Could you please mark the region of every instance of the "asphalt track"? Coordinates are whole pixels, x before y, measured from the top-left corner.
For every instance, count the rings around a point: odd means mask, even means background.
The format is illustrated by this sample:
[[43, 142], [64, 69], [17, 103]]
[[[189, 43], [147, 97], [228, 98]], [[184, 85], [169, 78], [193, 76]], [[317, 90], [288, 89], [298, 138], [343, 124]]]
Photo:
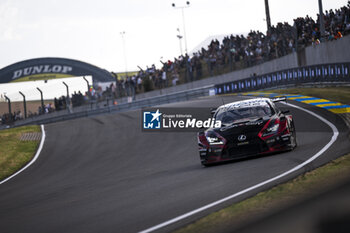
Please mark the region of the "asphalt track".
[[[333, 133], [330, 127], [315, 117], [301, 110], [290, 108], [295, 120], [297, 132], [298, 146], [294, 151], [234, 162], [207, 168], [201, 167], [197, 150], [196, 133], [141, 133], [140, 111], [104, 115], [45, 125], [46, 139], [42, 151], [37, 161], [22, 173], [0, 186], [0, 233], [43, 232], [139, 232], [211, 203], [276, 176], [302, 163], [318, 152], [331, 140]], [[169, 232], [195, 220], [209, 213], [236, 202], [329, 161], [342, 155], [349, 150], [346, 126], [340, 118], [326, 110], [298, 103], [299, 106], [307, 107], [334, 124], [340, 132], [336, 142], [318, 158], [301, 169], [285, 177], [170, 225], [161, 228], [156, 232]], [[215, 97], [167, 105], [181, 107], [214, 107], [222, 104], [222, 99]], [[225, 103], [243, 98], [235, 96], [224, 97]]]

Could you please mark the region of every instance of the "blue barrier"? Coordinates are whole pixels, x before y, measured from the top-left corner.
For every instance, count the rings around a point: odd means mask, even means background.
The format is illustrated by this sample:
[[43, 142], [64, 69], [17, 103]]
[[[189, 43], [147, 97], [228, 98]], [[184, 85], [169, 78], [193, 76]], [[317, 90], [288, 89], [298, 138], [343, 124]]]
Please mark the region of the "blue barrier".
[[336, 64], [326, 64], [303, 67], [288, 69], [262, 75], [250, 77], [245, 79], [233, 81], [215, 85], [215, 94], [221, 94], [251, 91], [268, 88], [293, 84], [295, 85], [300, 84], [308, 83], [337, 82], [349, 82], [350, 80], [349, 69], [350, 71], [350, 63], [338, 63]]

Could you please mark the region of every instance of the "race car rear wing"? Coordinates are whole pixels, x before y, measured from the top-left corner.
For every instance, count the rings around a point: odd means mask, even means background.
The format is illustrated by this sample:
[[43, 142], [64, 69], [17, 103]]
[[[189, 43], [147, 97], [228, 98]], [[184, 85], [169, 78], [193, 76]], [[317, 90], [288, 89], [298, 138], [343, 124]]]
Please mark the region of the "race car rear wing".
[[283, 102], [281, 101], [287, 102], [287, 100], [286, 96], [282, 96], [284, 97], [271, 98], [272, 102]]

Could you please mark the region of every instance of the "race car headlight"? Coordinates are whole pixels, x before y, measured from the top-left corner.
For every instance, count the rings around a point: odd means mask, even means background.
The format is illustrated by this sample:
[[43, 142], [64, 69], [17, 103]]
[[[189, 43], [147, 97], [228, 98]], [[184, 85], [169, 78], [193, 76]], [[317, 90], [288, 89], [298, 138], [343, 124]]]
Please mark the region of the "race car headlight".
[[264, 129], [259, 133], [259, 137], [264, 137], [272, 135], [277, 133], [279, 129], [280, 123], [280, 121], [278, 120], [274, 120], [269, 122], [268, 122], [266, 127], [263, 127], [266, 129]]
[[225, 142], [224, 138], [221, 137], [214, 132], [207, 132], [205, 135], [206, 139], [210, 145], [223, 145]]
[[273, 126], [266, 129], [265, 134], [269, 134], [276, 133], [277, 132], [279, 128], [279, 124], [277, 124], [273, 125]]
[[223, 143], [223, 142], [220, 138], [216, 137], [214, 137], [206, 136], [206, 138], [209, 143], [209, 144], [214, 145], [222, 145]]

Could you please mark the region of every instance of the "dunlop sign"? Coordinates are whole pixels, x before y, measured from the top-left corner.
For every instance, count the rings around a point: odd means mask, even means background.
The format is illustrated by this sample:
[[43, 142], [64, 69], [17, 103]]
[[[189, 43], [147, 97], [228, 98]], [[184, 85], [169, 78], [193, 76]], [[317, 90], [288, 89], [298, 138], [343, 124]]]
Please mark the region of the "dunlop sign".
[[93, 77], [93, 82], [110, 82], [115, 81], [114, 77], [111, 73], [106, 70], [93, 65], [82, 61], [65, 58], [45, 57], [47, 58], [38, 58], [27, 60], [21, 61], [0, 69], [0, 83], [19, 82], [42, 80], [47, 80], [61, 78], [75, 77], [89, 75]]
[[26, 67], [22, 69], [15, 70], [13, 73], [12, 80], [14, 80], [25, 76], [29, 76], [39, 74], [56, 73], [67, 74], [72, 71], [73, 71], [73, 67], [69, 66], [61, 65], [41, 65], [37, 66], [34, 66]]

